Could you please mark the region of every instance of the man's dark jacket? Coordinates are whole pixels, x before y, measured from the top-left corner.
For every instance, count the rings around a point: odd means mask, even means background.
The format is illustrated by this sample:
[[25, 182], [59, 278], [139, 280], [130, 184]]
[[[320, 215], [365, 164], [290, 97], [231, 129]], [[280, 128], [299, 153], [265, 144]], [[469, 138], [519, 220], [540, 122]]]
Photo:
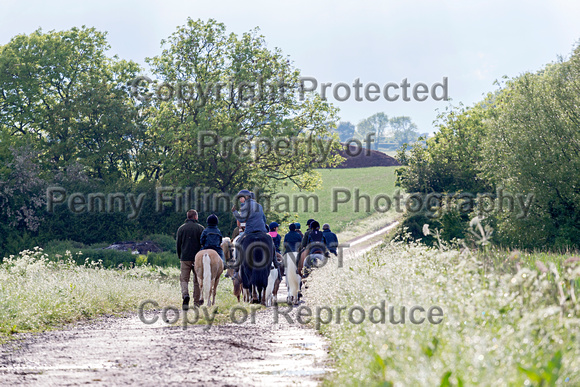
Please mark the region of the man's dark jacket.
[[200, 240], [204, 227], [195, 220], [187, 219], [183, 225], [178, 228], [176, 240], [177, 254], [181, 261], [193, 261], [197, 252], [199, 252], [201, 248]]

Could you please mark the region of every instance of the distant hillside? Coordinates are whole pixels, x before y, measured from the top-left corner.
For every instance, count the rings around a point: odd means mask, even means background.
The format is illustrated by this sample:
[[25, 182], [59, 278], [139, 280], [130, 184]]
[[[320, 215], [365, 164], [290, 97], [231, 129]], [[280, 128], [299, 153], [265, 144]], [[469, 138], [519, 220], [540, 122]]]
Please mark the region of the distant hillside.
[[385, 154], [385, 153], [373, 150], [368, 150], [365, 148], [361, 149], [355, 146], [351, 145], [347, 155], [345, 144], [341, 143], [343, 147], [339, 154], [346, 159], [343, 163], [334, 168], [359, 168], [383, 166], [400, 166], [400, 163], [394, 158]]

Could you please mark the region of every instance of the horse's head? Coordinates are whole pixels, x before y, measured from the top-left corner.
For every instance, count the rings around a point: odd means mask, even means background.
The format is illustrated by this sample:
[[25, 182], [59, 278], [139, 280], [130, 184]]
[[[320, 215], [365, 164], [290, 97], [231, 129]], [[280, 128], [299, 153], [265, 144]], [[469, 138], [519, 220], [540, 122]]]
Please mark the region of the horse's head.
[[[235, 270], [234, 266], [237, 262], [237, 256], [238, 252], [236, 248], [236, 245], [240, 237], [239, 235], [232, 241], [228, 238], [224, 238], [224, 242], [222, 244], [222, 249], [224, 252], [224, 257], [229, 267], [227, 270], [229, 276], [232, 278]], [[226, 240], [227, 239], [227, 244], [225, 244]]]
[[232, 243], [229, 237], [224, 237], [221, 244], [221, 247], [224, 254], [224, 258], [227, 263], [231, 258], [231, 249], [230, 247]]

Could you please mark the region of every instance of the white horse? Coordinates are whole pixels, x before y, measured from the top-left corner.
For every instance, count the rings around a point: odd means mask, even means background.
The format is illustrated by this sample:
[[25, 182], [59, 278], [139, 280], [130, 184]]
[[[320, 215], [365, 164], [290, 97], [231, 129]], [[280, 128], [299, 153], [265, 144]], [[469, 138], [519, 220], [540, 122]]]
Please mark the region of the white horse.
[[297, 269], [295, 261], [298, 253], [294, 252], [289, 252], [284, 255], [284, 263], [286, 270], [286, 284], [288, 291], [287, 303], [290, 305], [294, 305], [298, 303], [298, 293], [301, 279], [301, 275], [297, 274]]
[[273, 301], [274, 297], [273, 291], [275, 286], [275, 284], [278, 279], [278, 270], [278, 268], [271, 269], [268, 280], [268, 285], [266, 289], [266, 306], [272, 306]]
[[[265, 295], [266, 299], [266, 306], [272, 306], [272, 304], [277, 304], [277, 295], [279, 287], [281, 281], [280, 281], [278, 276], [280, 269], [276, 268], [272, 268], [270, 272], [268, 280], [268, 284]], [[283, 266], [283, 258], [280, 253], [276, 253], [276, 258]]]

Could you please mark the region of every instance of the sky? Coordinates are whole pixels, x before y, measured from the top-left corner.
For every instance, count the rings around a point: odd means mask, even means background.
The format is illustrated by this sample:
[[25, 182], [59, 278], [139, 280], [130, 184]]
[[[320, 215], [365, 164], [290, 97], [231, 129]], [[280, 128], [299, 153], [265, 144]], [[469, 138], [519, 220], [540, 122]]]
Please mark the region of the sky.
[[[175, 0], [109, 1], [89, 2], [56, 0], [50, 1], [0, 0], [0, 45], [6, 44], [17, 34], [28, 34], [41, 27], [43, 31], [62, 30], [84, 25], [108, 32], [110, 54], [146, 65], [144, 59], [161, 53], [160, 42], [185, 23], [187, 18], [206, 20], [212, 18], [225, 24], [229, 32], [244, 33], [258, 26], [270, 48], [279, 47], [301, 71], [303, 76], [314, 77], [319, 84], [330, 83], [328, 101], [339, 108], [341, 120], [357, 123], [378, 112], [385, 112], [389, 117], [407, 115], [416, 123], [421, 133], [433, 133], [437, 111], [461, 103], [469, 106], [481, 100], [485, 94], [498, 88], [493, 82], [505, 76], [514, 77], [528, 71], [537, 71], [547, 64], [569, 56], [580, 37], [580, 4], [577, 0], [529, 1], [464, 0], [356, 1], [179, 1]], [[402, 90], [390, 89], [389, 96], [400, 95], [398, 101], [389, 101], [380, 93], [377, 101], [355, 101], [352, 84], [358, 78], [363, 86], [375, 82], [381, 89], [390, 82], [400, 85], [405, 78], [410, 85], [410, 101], [402, 101]], [[428, 92], [426, 101], [418, 101], [412, 97], [412, 87], [423, 82], [428, 88], [446, 78], [449, 101], [435, 101]], [[332, 87], [341, 82], [351, 85], [351, 97], [344, 101], [334, 100]]]

